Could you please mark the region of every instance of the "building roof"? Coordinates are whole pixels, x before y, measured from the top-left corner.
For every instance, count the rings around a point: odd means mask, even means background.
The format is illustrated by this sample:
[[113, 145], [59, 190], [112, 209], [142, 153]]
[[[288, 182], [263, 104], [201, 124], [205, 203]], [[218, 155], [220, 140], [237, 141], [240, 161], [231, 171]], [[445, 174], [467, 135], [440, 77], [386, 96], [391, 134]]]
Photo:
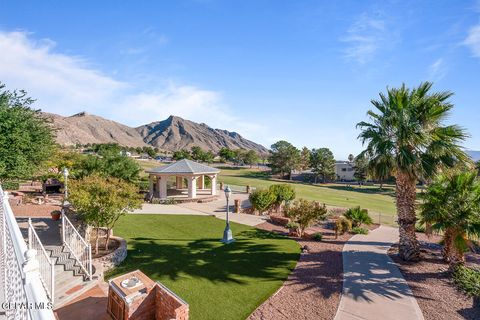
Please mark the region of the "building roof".
[[220, 171], [219, 169], [215, 168], [186, 159], [178, 161], [161, 167], [151, 169], [147, 171], [147, 173], [160, 174], [167, 174], [171, 175], [178, 174], [210, 174], [219, 173]]

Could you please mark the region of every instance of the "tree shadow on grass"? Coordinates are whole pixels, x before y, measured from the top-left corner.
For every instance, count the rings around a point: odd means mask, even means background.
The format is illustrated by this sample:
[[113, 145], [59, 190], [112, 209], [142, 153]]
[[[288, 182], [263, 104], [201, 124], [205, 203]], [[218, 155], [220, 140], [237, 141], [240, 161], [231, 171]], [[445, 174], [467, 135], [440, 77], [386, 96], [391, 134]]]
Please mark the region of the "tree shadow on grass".
[[[165, 240], [154, 238], [145, 238], [141, 237], [129, 239], [129, 248], [126, 260], [109, 275], [120, 274], [136, 269], [140, 269], [153, 278], [167, 277], [174, 280], [187, 276], [188, 277], [206, 279], [214, 282], [246, 284], [245, 278], [255, 278], [261, 281], [271, 281], [284, 280], [293, 268], [300, 254], [283, 252], [277, 245], [266, 243], [260, 243], [245, 237], [253, 234], [246, 232], [237, 235], [237, 241], [224, 246], [217, 238]], [[257, 240], [271, 238], [280, 239], [283, 237], [272, 234], [268, 235], [259, 231]]]

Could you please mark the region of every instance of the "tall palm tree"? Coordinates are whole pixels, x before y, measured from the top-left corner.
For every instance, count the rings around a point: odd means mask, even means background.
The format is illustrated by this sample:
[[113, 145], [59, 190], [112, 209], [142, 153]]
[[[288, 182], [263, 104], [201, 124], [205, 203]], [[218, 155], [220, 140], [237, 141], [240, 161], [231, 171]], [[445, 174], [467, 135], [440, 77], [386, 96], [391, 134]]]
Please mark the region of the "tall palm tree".
[[367, 145], [363, 153], [367, 155], [373, 163], [380, 162], [392, 164], [392, 171], [396, 179], [396, 203], [400, 235], [399, 248], [400, 256], [405, 260], [418, 260], [420, 256], [419, 246], [415, 235], [416, 211], [416, 184], [419, 179], [425, 180], [432, 176], [443, 166], [449, 167], [453, 166], [459, 161], [467, 161], [468, 157], [460, 148], [459, 143], [467, 137], [463, 129], [455, 125], [447, 125], [443, 123], [453, 106], [448, 100], [454, 94], [450, 92], [430, 92], [432, 84], [428, 82], [423, 82], [416, 88], [410, 89], [403, 85], [399, 88], [387, 89], [387, 94], [379, 93], [380, 99], [371, 101], [376, 110], [367, 112], [371, 122], [361, 122], [356, 125], [363, 131], [358, 135], [362, 143]]
[[471, 171], [442, 175], [429, 186], [424, 196], [424, 202], [421, 206], [420, 221], [423, 224], [430, 224], [432, 229], [443, 232], [444, 236], [444, 248], [443, 252], [444, 258], [449, 263], [452, 268], [465, 262], [464, 253], [468, 247], [469, 243], [469, 238], [480, 236], [480, 181], [477, 177], [477, 172]]

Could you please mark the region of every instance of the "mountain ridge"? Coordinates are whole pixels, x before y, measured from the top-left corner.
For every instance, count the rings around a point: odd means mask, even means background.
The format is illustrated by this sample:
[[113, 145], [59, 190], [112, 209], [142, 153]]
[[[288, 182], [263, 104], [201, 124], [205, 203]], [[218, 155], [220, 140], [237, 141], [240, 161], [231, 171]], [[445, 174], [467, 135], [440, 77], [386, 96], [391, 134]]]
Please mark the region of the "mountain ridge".
[[55, 130], [57, 143], [64, 145], [95, 143], [117, 143], [124, 146], [135, 147], [151, 146], [168, 151], [175, 151], [181, 149], [189, 149], [193, 146], [198, 146], [206, 150], [217, 152], [223, 147], [227, 147], [231, 149], [240, 149], [253, 150], [261, 154], [269, 152], [265, 147], [243, 137], [239, 133], [222, 129], [215, 129], [204, 123], [198, 123], [172, 115], [164, 120], [152, 122], [135, 128], [95, 115], [83, 111], [70, 116], [63, 116], [52, 113], [42, 113], [50, 119]]

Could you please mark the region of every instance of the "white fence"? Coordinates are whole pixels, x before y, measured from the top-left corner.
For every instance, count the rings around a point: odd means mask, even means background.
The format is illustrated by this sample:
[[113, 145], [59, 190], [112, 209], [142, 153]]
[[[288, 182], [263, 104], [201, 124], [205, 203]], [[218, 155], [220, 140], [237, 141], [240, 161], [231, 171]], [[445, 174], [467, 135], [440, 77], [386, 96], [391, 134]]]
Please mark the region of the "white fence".
[[28, 220], [28, 249], [35, 249], [37, 253], [36, 257], [39, 263], [39, 270], [41, 279], [44, 287], [53, 305], [54, 301], [55, 268], [55, 266], [49, 255], [42, 244], [33, 226], [30, 217]]
[[52, 309], [53, 304], [49, 300], [41, 280], [39, 270], [39, 263], [36, 257], [36, 250], [32, 249], [28, 249], [12, 211], [8, 201], [8, 196], [5, 191], [4, 193], [0, 185], [0, 237], [1, 241], [0, 250], [0, 299], [3, 303], [2, 306], [6, 319], [28, 319], [51, 320], [55, 319]]
[[89, 280], [92, 280], [92, 268], [91, 247], [78, 232], [70, 221], [65, 214], [62, 214], [62, 237], [63, 243], [73, 255], [75, 259], [79, 264], [82, 269], [89, 278]]

